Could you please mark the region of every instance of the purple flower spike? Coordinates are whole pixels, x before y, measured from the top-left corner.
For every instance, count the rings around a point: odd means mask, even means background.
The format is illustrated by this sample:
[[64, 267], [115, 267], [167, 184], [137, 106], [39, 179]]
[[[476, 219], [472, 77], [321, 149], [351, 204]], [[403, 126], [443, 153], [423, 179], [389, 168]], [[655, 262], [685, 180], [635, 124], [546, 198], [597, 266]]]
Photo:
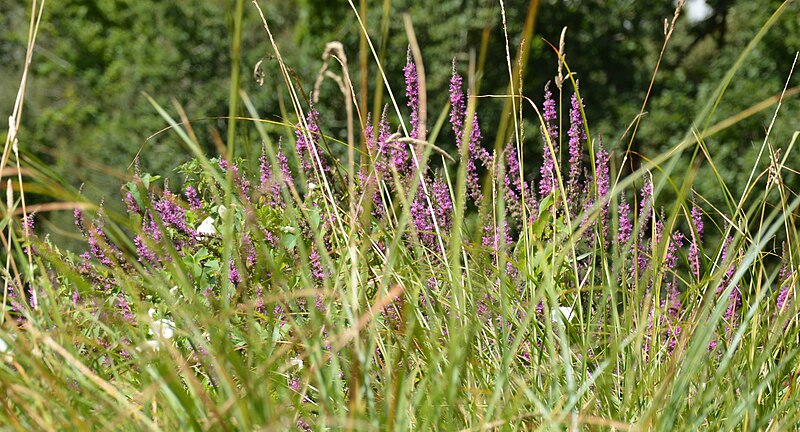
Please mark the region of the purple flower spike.
[[665, 266], [667, 270], [674, 270], [676, 266], [678, 258], [677, 250], [682, 247], [685, 237], [681, 232], [676, 231], [672, 236], [672, 240], [669, 244], [665, 261]]
[[409, 210], [412, 221], [420, 239], [423, 244], [432, 248], [435, 244], [435, 240], [434, 227], [432, 223], [427, 201], [421, 186], [420, 187], [415, 198], [412, 202]]
[[457, 148], [460, 150], [463, 138], [464, 125], [466, 113], [466, 108], [462, 86], [462, 77], [457, 73], [454, 60], [452, 74], [450, 82], [450, 100], [451, 104], [450, 121], [454, 131]]
[[122, 313], [125, 320], [130, 323], [135, 323], [135, 317], [127, 300], [121, 292], [117, 297], [119, 307]]
[[[167, 190], [163, 193], [163, 197], [155, 202], [154, 208], [165, 227], [170, 227], [182, 233], [187, 235], [191, 238], [196, 238], [196, 233], [188, 225], [186, 219], [186, 211], [175, 202], [175, 197]], [[154, 234], [154, 241], [159, 239]], [[158, 231], [157, 225], [154, 230]]]
[[73, 211], [74, 221], [75, 224], [83, 235], [85, 236], [87, 234], [86, 231], [83, 211], [76, 207]]
[[792, 292], [792, 278], [794, 274], [793, 270], [788, 265], [784, 265], [781, 269], [779, 276], [780, 287], [782, 287], [777, 298], [776, 302], [777, 310], [782, 313], [787, 308]]
[[191, 185], [187, 185], [185, 189], [184, 194], [188, 201], [191, 210], [198, 210], [202, 209], [203, 205], [200, 199], [199, 199], [197, 190]]
[[128, 214], [141, 214], [141, 210], [133, 197], [132, 193], [128, 192], [123, 198], [123, 202], [125, 203]]
[[[482, 196], [476, 162], [480, 161], [484, 167], [488, 167], [492, 162], [492, 158], [488, 151], [481, 147], [480, 141], [482, 137], [477, 112], [472, 117], [472, 127], [470, 133], [466, 160], [461, 162], [467, 164], [467, 189], [470, 196], [477, 202], [482, 200]], [[456, 145], [461, 156], [466, 116], [465, 99], [462, 88], [463, 78], [457, 73], [454, 61], [452, 75], [450, 83], [450, 99], [451, 105], [450, 120], [455, 136]]]
[[549, 81], [545, 87], [545, 91], [543, 107], [543, 118], [545, 122], [546, 130], [547, 133], [550, 137], [554, 142], [558, 137], [558, 126], [556, 122], [557, 118], [556, 107], [556, 103], [550, 90], [549, 89]]
[[[731, 292], [728, 298], [729, 304], [723, 317], [723, 318], [726, 323], [726, 332], [730, 333], [735, 319], [737, 310], [741, 304], [741, 290], [738, 282]], [[729, 286], [736, 269], [736, 263], [731, 263], [721, 281], [717, 289], [716, 294], [719, 295]], [[733, 239], [729, 237], [724, 240], [721, 256], [721, 261], [724, 262], [728, 259], [729, 249], [728, 249]]]
[[689, 251], [688, 256], [690, 267], [694, 276], [699, 279], [700, 275], [700, 255], [699, 250], [702, 243], [703, 229], [704, 228], [701, 210], [694, 205], [691, 210], [691, 218], [693, 227], [692, 232], [692, 240]]
[[321, 258], [319, 254], [315, 248], [309, 256], [309, 261], [310, 261], [312, 277], [318, 282], [322, 282], [326, 275], [321, 262]]
[[441, 230], [448, 231], [451, 225], [451, 215], [453, 211], [453, 205], [447, 184], [439, 177], [434, 182], [432, 186], [433, 203], [437, 220], [437, 224]]
[[618, 238], [620, 245], [625, 245], [631, 238], [633, 229], [632, 222], [630, 218], [630, 205], [625, 200], [624, 194], [620, 201], [618, 212], [619, 219]]
[[580, 189], [579, 179], [582, 169], [582, 156], [583, 144], [586, 139], [586, 135], [581, 110], [581, 106], [576, 94], [573, 94], [571, 99], [570, 122], [570, 129], [568, 130], [569, 142], [569, 176], [567, 185], [568, 195], [568, 201], [574, 206], [577, 202]]
[[[479, 127], [477, 113], [473, 117], [473, 124], [468, 151], [467, 168], [467, 190], [469, 195], [476, 202], [480, 202], [482, 199], [482, 195], [480, 182], [475, 161], [476, 154], [480, 144], [481, 133]], [[486, 151], [481, 148], [484, 152]]]
[[281, 195], [281, 188], [283, 183], [288, 183], [293, 181], [288, 165], [288, 160], [279, 149], [275, 154], [276, 160], [280, 166], [280, 173], [277, 178], [274, 176], [272, 166], [267, 159], [266, 152], [266, 148], [262, 148], [262, 154], [259, 159], [260, 165], [260, 191], [265, 197], [267, 205], [274, 207], [279, 207], [283, 205], [283, 199]]
[[238, 270], [235, 265], [234, 261], [230, 259], [229, 264], [229, 278], [230, 282], [234, 285], [238, 285], [242, 281], [241, 276]]
[[[609, 192], [610, 186], [609, 163], [609, 154], [600, 143], [596, 158], [596, 169], [595, 176], [597, 188], [597, 197], [599, 201], [605, 199]], [[601, 232], [604, 246], [608, 235], [608, 220], [609, 203], [606, 203], [601, 210], [600, 218]]]
[[406, 89], [406, 94], [408, 99], [407, 106], [411, 108], [411, 123], [412, 129], [410, 133], [410, 137], [417, 140], [421, 135], [420, 131], [419, 104], [419, 84], [417, 70], [412, 58], [410, 46], [407, 53], [407, 63], [403, 70], [404, 70]]
[[113, 263], [106, 253], [107, 247], [107, 240], [103, 231], [103, 227], [104, 225], [102, 217], [98, 215], [97, 219], [89, 227], [87, 231], [87, 239], [92, 255], [101, 263], [110, 267]]
[[320, 130], [318, 123], [319, 115], [315, 108], [312, 106], [307, 115], [306, 122], [308, 129], [307, 134], [303, 132], [303, 127], [302, 123], [298, 124], [298, 129], [295, 131], [297, 140], [296, 146], [301, 168], [308, 176], [311, 173], [314, 166], [317, 166], [317, 159], [322, 165], [323, 172], [330, 170], [322, 159], [322, 155], [318, 145]]
[[139, 258], [139, 262], [143, 264], [148, 264], [155, 266], [160, 263], [159, 262], [158, 256], [147, 246], [143, 238], [137, 235], [134, 239], [134, 244], [136, 247]]
[[556, 104], [552, 94], [549, 89], [549, 82], [545, 87], [545, 98], [543, 106], [543, 118], [545, 122], [545, 135], [543, 141], [543, 151], [542, 164], [540, 169], [541, 177], [539, 185], [539, 192], [542, 198], [546, 197], [555, 189], [557, 184], [555, 176], [556, 171], [555, 166], [555, 159], [548, 143], [548, 138], [554, 149], [557, 147], [558, 129], [556, 121], [557, 117], [556, 112]]
[[[643, 227], [646, 226], [650, 219], [652, 213], [653, 199], [653, 186], [650, 180], [646, 180], [641, 190], [641, 197], [639, 213], [639, 219]], [[645, 230], [642, 230], [642, 234], [643, 234]]]

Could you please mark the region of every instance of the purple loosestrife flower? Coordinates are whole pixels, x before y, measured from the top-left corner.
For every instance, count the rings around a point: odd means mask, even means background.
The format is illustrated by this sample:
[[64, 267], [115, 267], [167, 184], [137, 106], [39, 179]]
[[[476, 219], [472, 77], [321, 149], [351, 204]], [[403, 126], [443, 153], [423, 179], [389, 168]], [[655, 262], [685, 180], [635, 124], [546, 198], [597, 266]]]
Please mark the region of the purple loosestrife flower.
[[[602, 146], [602, 144], [598, 144], [598, 149], [595, 161], [595, 179], [597, 190], [597, 200], [602, 201], [607, 197], [610, 188], [609, 161], [609, 154]], [[601, 242], [603, 246], [607, 246], [608, 230], [608, 213], [610, 203], [606, 202], [602, 207], [599, 214]], [[594, 204], [593, 200], [589, 200], [588, 204], [590, 208]]]
[[670, 270], [674, 270], [676, 266], [678, 257], [677, 254], [677, 250], [683, 246], [685, 238], [684, 234], [678, 231], [675, 231], [672, 236], [672, 241], [668, 249], [668, 253], [666, 261], [667, 268]]
[[263, 294], [263, 288], [259, 283], [255, 288], [255, 301], [254, 303], [256, 312], [263, 315], [266, 314], [266, 308], [264, 303]]
[[309, 258], [311, 269], [311, 273], [314, 280], [318, 282], [322, 282], [325, 278], [326, 274], [322, 265], [321, 258], [317, 250], [313, 249], [310, 254]]
[[199, 197], [198, 191], [191, 185], [187, 185], [184, 190], [184, 194], [186, 197], [189, 204], [191, 210], [199, 210], [203, 208], [203, 204]]
[[117, 297], [119, 308], [122, 313], [125, 320], [130, 323], [135, 323], [135, 317], [131, 310], [131, 308], [127, 300], [122, 293], [119, 293]]
[[546, 130], [547, 133], [550, 137], [554, 142], [558, 137], [558, 126], [556, 122], [557, 118], [556, 107], [556, 103], [550, 90], [549, 89], [550, 82], [548, 82], [545, 87], [545, 91], [543, 107], [543, 118], [545, 122]]
[[232, 285], [238, 285], [242, 280], [241, 276], [237, 268], [233, 259], [232, 258], [229, 262], [229, 279]]
[[276, 160], [280, 167], [281, 175], [281, 179], [286, 183], [290, 183], [294, 180], [288, 164], [288, 159], [280, 148], [276, 151]]
[[[473, 125], [470, 136], [469, 151], [474, 165], [474, 160], [478, 159], [485, 168], [490, 167], [493, 161], [492, 155], [487, 150], [481, 146], [481, 139], [482, 137], [477, 114], [476, 112], [473, 117]], [[477, 189], [477, 195], [476, 202], [481, 200], [480, 186], [477, 181], [476, 182]], [[477, 178], [477, 173], [475, 173], [476, 181]]]
[[[484, 167], [488, 167], [492, 161], [491, 155], [481, 146], [480, 141], [482, 137], [477, 113], [473, 113], [472, 124], [467, 151], [467, 160], [462, 162], [467, 164], [467, 187], [469, 195], [477, 202], [482, 200], [482, 196], [476, 161], [480, 161]], [[466, 116], [465, 98], [462, 89], [462, 78], [456, 71], [454, 62], [450, 85], [450, 100], [451, 104], [450, 121], [455, 135], [456, 145], [461, 156]]]
[[387, 326], [395, 331], [399, 331], [402, 327], [403, 322], [402, 317], [402, 311], [404, 304], [404, 297], [395, 297], [394, 301], [381, 309], [381, 315], [384, 319]]
[[567, 185], [568, 201], [573, 207], [577, 204], [578, 196], [581, 188], [579, 179], [582, 169], [582, 159], [583, 143], [587, 140], [581, 110], [581, 105], [576, 94], [573, 94], [571, 99], [570, 122], [570, 129], [568, 130], [569, 142], [569, 176]]
[[[12, 311], [20, 313], [25, 309], [23, 300], [22, 302], [16, 288], [11, 284], [6, 284], [6, 291], [8, 294], [9, 303], [10, 303]], [[23, 317], [19, 317], [18, 320], [23, 320]]]
[[[166, 189], [162, 198], [156, 201], [154, 207], [162, 223], [166, 227], [170, 227], [183, 234], [187, 235], [192, 239], [196, 237], [196, 233], [188, 225], [186, 219], [186, 211], [175, 202], [175, 197]], [[154, 240], [159, 241], [155, 236]]]
[[[736, 269], [735, 262], [732, 262], [728, 267], [724, 276], [721, 281], [720, 285], [717, 290], [717, 294], [720, 294], [730, 282], [734, 274]], [[730, 236], [725, 239], [721, 253], [720, 261], [724, 263], [727, 259], [728, 255], [728, 249], [733, 240]]]
[[453, 205], [450, 194], [449, 189], [447, 185], [439, 175], [433, 183], [431, 192], [433, 196], [434, 213], [437, 219], [436, 220], [437, 224], [441, 230], [448, 231], [451, 225], [451, 215], [453, 211]]
[[[639, 212], [639, 220], [643, 228], [647, 226], [653, 211], [653, 186], [651, 180], [646, 180], [641, 190], [641, 198]], [[640, 238], [644, 235], [645, 229], [642, 229], [640, 233]]]
[[300, 392], [301, 386], [299, 378], [295, 377], [289, 379], [289, 388], [290, 389], [295, 392]]
[[281, 195], [281, 190], [282, 184], [288, 183], [293, 181], [286, 157], [279, 148], [275, 154], [276, 162], [279, 164], [280, 170], [279, 174], [273, 173], [273, 168], [271, 164], [267, 159], [265, 146], [259, 159], [260, 164], [259, 168], [260, 174], [260, 192], [265, 196], [267, 206], [278, 207], [283, 206], [283, 199]]
[[[730, 333], [735, 318], [736, 312], [741, 303], [741, 294], [740, 285], [737, 283], [728, 297], [729, 305], [723, 316], [724, 321], [727, 323], [726, 329], [726, 333]], [[730, 284], [736, 269], [735, 262], [732, 262], [727, 270], [718, 287], [715, 294], [721, 295]], [[731, 237], [727, 237], [724, 242], [721, 254], [721, 261], [724, 262], [728, 259], [729, 247], [733, 239]]]
[[153, 266], [156, 266], [161, 263], [158, 257], [147, 245], [144, 239], [138, 234], [134, 239], [134, 244], [136, 248], [139, 262], [143, 264], [147, 264], [148, 263]]
[[244, 249], [246, 253], [245, 260], [245, 264], [247, 267], [252, 269], [255, 265], [257, 261], [257, 252], [255, 247], [253, 244], [252, 238], [249, 233], [244, 233], [242, 239], [242, 244], [244, 245]]
[[473, 127], [471, 135], [475, 138], [471, 137], [468, 149], [467, 164], [467, 176], [466, 180], [467, 184], [467, 191], [470, 197], [476, 202], [480, 202], [482, 199], [481, 187], [474, 158], [473, 143], [473, 139], [478, 140], [480, 139], [480, 130], [478, 127], [477, 114], [475, 114], [473, 118]]
[[148, 212], [145, 216], [142, 226], [142, 230], [144, 234], [145, 234], [156, 243], [160, 242], [162, 238], [162, 233], [155, 219], [152, 214]]
[[391, 158], [390, 148], [388, 145], [388, 140], [391, 135], [390, 124], [388, 118], [388, 104], [384, 106], [378, 126], [377, 146], [376, 150], [377, 156], [376, 157], [384, 163], [383, 168], [385, 173], [386, 166], [385, 165], [385, 161]]
[[29, 304], [32, 309], [37, 309], [38, 303], [37, 297], [38, 291], [39, 290], [36, 290], [34, 286], [29, 286], [28, 289], [28, 298]]
[[432, 248], [435, 244], [435, 240], [434, 227], [431, 220], [427, 200], [420, 186], [416, 195], [411, 204], [409, 212], [416, 231], [422, 243], [427, 246]]
[[461, 76], [457, 73], [454, 60], [449, 90], [451, 106], [450, 117], [450, 122], [454, 131], [457, 148], [460, 148], [463, 138], [464, 125], [466, 114], [466, 109], [465, 100], [462, 88], [463, 81]]
[[320, 134], [320, 130], [318, 122], [319, 118], [319, 114], [316, 109], [312, 106], [309, 111], [306, 118], [307, 132], [303, 128], [303, 124], [299, 122], [298, 127], [295, 133], [297, 140], [296, 147], [301, 170], [309, 176], [314, 166], [321, 168], [323, 172], [328, 172], [329, 168], [323, 159], [318, 143]]
[[266, 151], [266, 147], [262, 147], [262, 152], [259, 158], [259, 163], [260, 185], [261, 191], [263, 194], [267, 194], [272, 182], [272, 173], [271, 166], [267, 159]]
[[554, 155], [548, 143], [548, 138], [554, 149], [557, 147], [558, 129], [557, 125], [555, 121], [557, 118], [555, 106], [555, 102], [549, 89], [549, 82], [545, 87], [545, 98], [543, 106], [543, 118], [545, 122], [544, 138], [542, 164], [540, 169], [541, 177], [539, 185], [539, 192], [542, 198], [550, 194], [557, 186], [555, 175], [556, 172]]
[[240, 172], [239, 167], [235, 164], [228, 161], [224, 159], [220, 159], [219, 164], [220, 168], [231, 173], [235, 184], [236, 184], [242, 197], [247, 199], [249, 196], [250, 180], [243, 176]]
[[124, 204], [126, 205], [126, 209], [129, 214], [141, 214], [141, 210], [135, 200], [131, 192], [127, 192], [123, 199]]
[[90, 224], [87, 231], [87, 239], [92, 255], [101, 263], [110, 267], [113, 263], [106, 253], [108, 247], [103, 229], [104, 223], [102, 217], [98, 216], [94, 223]]
[[369, 156], [374, 160], [378, 156], [377, 139], [375, 133], [374, 127], [372, 123], [372, 113], [367, 113], [367, 116], [363, 132], [365, 143]]
[[[34, 234], [35, 226], [35, 219], [36, 213], [35, 211], [29, 214], [23, 216], [22, 224], [23, 230], [26, 236]], [[28, 248], [23, 249], [28, 253]]]
[[[506, 222], [503, 231], [491, 224], [484, 227], [484, 234], [482, 238], [482, 245], [496, 251], [500, 250], [501, 240], [506, 245], [510, 245], [514, 243], [510, 233], [510, 228]], [[502, 240], [500, 239], [502, 234]]]
[[404, 72], [406, 88], [406, 94], [408, 99], [407, 106], [411, 108], [411, 125], [412, 129], [409, 136], [414, 139], [419, 139], [423, 131], [420, 131], [419, 102], [419, 78], [417, 72], [416, 66], [413, 61], [410, 46], [407, 53], [407, 63], [403, 70]]
[[85, 226], [85, 221], [83, 211], [76, 207], [73, 211], [74, 223], [78, 228], [81, 233], [86, 237], [87, 234]]
[[624, 195], [621, 195], [618, 211], [619, 222], [618, 233], [618, 240], [620, 245], [626, 245], [632, 236], [633, 226], [630, 217], [630, 205], [625, 200]]
[[792, 280], [794, 272], [789, 266], [788, 264], [784, 264], [779, 275], [780, 291], [776, 301], [776, 304], [778, 312], [782, 312], [787, 308], [793, 286]]
[[[644, 235], [646, 231], [646, 227], [652, 216], [653, 211], [652, 182], [646, 181], [641, 190], [641, 197], [639, 213], [639, 219], [641, 226], [637, 242], [635, 242], [634, 251], [638, 266], [633, 269], [633, 274], [639, 274], [645, 270], [649, 264], [649, 260], [645, 250], [647, 250], [644, 245]], [[657, 219], [654, 226], [656, 242], [660, 241], [660, 234], [659, 230], [663, 227]]]
[[702, 242], [703, 232], [704, 226], [702, 218], [702, 213], [698, 207], [693, 206], [691, 210], [691, 218], [693, 227], [692, 231], [692, 240], [689, 251], [688, 256], [690, 267], [695, 278], [699, 279], [700, 275], [700, 262], [699, 249]]
[[447, 184], [439, 176], [432, 181], [426, 178], [422, 178], [430, 195], [426, 196], [421, 184], [416, 195], [410, 206], [410, 215], [417, 233], [422, 243], [429, 248], [438, 249], [436, 231], [437, 227], [443, 234], [448, 231], [452, 222], [451, 217], [453, 205]]
[[741, 306], [741, 292], [737, 285], [731, 293], [729, 297], [729, 304], [723, 317], [724, 321], [727, 323], [726, 332], [730, 332], [734, 325], [738, 308]]

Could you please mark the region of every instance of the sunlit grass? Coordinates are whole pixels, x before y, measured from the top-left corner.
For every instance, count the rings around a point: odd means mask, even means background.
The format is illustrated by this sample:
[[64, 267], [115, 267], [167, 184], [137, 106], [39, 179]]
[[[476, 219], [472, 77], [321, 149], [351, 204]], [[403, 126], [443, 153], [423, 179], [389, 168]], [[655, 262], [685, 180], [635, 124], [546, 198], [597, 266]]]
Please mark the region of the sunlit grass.
[[[34, 220], [23, 207], [24, 183], [55, 191], [61, 182], [31, 163], [32, 177], [10, 187], [2, 221], [6, 254], [3, 325], [0, 331], [0, 390], [4, 395], [0, 423], [18, 430], [185, 430], [352, 429], [356, 430], [565, 429], [653, 430], [790, 429], [800, 423], [796, 282], [798, 197], [785, 187], [798, 134], [785, 144], [766, 136], [749, 185], [730, 185], [718, 178], [728, 208], [719, 208], [691, 185], [694, 176], [716, 174], [715, 159], [703, 141], [720, 128], [694, 129], [668, 153], [642, 159], [640, 169], [624, 176], [615, 170], [632, 156], [618, 149], [607, 156], [587, 125], [581, 96], [567, 66], [541, 105], [511, 94], [515, 130], [509, 145], [491, 151], [477, 137], [478, 113], [473, 76], [453, 76], [448, 113], [426, 126], [419, 49], [409, 50], [404, 100], [397, 91], [388, 95], [396, 117], [374, 112], [366, 128], [343, 142], [331, 137], [293, 83], [275, 42], [296, 122], [276, 141], [246, 94], [237, 95], [248, 115], [237, 124], [260, 138], [264, 149], [258, 162], [204, 154], [183, 109], [152, 106], [195, 159], [179, 168], [184, 184], [166, 184], [158, 175], [138, 170], [121, 191], [127, 214], [112, 213], [99, 203], [76, 205], [76, 228], [86, 239], [85, 249], [67, 251], [24, 226]], [[545, 154], [540, 167], [519, 166], [533, 145]], [[446, 157], [448, 147], [441, 128], [451, 128], [460, 146]]]

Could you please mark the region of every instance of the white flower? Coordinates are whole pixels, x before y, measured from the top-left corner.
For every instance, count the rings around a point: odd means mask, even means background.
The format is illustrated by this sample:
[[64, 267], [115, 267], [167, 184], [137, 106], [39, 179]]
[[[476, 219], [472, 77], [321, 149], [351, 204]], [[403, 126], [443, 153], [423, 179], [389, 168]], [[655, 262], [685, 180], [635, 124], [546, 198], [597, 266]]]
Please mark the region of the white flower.
[[307, 185], [308, 190], [312, 190], [316, 188], [317, 186], [316, 184], [312, 182], [308, 182]]
[[155, 340], [147, 340], [142, 344], [135, 349], [139, 352], [141, 352], [146, 349], [147, 349], [155, 351], [159, 351], [160, 347], [161, 346], [159, 341]]
[[553, 309], [551, 315], [552, 321], [555, 323], [559, 321], [559, 315], [561, 315], [565, 318], [567, 322], [571, 322], [574, 316], [574, 311], [572, 307], [561, 306], [557, 309]]
[[153, 322], [150, 327], [149, 334], [152, 335], [157, 335], [165, 339], [170, 339], [173, 337], [174, 333], [176, 327], [174, 322], [166, 318], [162, 318]]
[[0, 338], [0, 359], [3, 359], [10, 362], [13, 357], [13, 351], [12, 351], [10, 346], [9, 345], [4, 339]]
[[296, 358], [292, 358], [290, 362], [292, 366], [294, 366], [298, 367], [299, 370], [302, 370], [304, 365], [304, 363], [302, 359]]
[[218, 215], [223, 219], [227, 211], [227, 209], [224, 205], [220, 205], [217, 210]]
[[215, 220], [211, 217], [207, 217], [197, 228], [196, 231], [199, 237], [212, 236], [218, 233], [217, 232], [213, 224]]

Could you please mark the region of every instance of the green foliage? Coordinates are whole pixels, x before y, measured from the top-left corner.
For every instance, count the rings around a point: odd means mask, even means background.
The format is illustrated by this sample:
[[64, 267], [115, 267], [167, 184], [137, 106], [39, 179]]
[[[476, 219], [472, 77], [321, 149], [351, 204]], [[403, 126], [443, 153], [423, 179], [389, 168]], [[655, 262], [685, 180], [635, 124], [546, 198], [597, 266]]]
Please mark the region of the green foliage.
[[[765, 134], [763, 117], [740, 122], [744, 135], [732, 128], [706, 140], [708, 166], [701, 168], [700, 145], [682, 144], [693, 156], [666, 152], [685, 135], [721, 73], [703, 66], [715, 49], [714, 66], [728, 69], [766, 17], [757, 4], [714, 2], [720, 15], [672, 36], [678, 54], [668, 51], [634, 150], [648, 150], [637, 164], [647, 169], [617, 176], [611, 169], [610, 192], [603, 193], [597, 171], [581, 173], [582, 190], [566, 191], [562, 184], [536, 202], [520, 203], [517, 214], [510, 214], [509, 183], [526, 183], [526, 172], [508, 182], [503, 162], [487, 165], [482, 200], [467, 199], [466, 162], [451, 166], [446, 158], [431, 157], [432, 145], [416, 155], [427, 170], [402, 172], [374, 150], [324, 167], [346, 153], [341, 95], [326, 82], [319, 105], [320, 124], [295, 126], [294, 113], [274, 124], [261, 121], [255, 107], [269, 114], [293, 112], [305, 119], [307, 86], [319, 66], [314, 55], [330, 37], [344, 41], [348, 53], [357, 52], [358, 30], [343, 3], [340, 9], [315, 0], [300, 1], [294, 9], [273, 1], [265, 11], [273, 26], [298, 21], [279, 33], [279, 43], [287, 62], [297, 58], [295, 81], [280, 82], [275, 60], [267, 57], [263, 71], [272, 78], [254, 99], [247, 65], [236, 157], [228, 163], [212, 148], [212, 128], [188, 126], [168, 115], [169, 96], [178, 93], [191, 117], [227, 113], [226, 45], [230, 10], [211, 2], [68, 1], [51, 11], [39, 42], [48, 60], [36, 64], [24, 138], [43, 146], [27, 148], [55, 164], [56, 178], [45, 183], [48, 172], [30, 158], [32, 184], [62, 190], [50, 185], [79, 182], [96, 146], [108, 146], [106, 165], [129, 164], [144, 130], [171, 129], [144, 145], [140, 166], [124, 179], [123, 198], [129, 213], [115, 213], [111, 200], [77, 215], [87, 245], [73, 253], [48, 237], [29, 236], [13, 215], [22, 201], [13, 198], [1, 217], [5, 242], [3, 315], [0, 317], [0, 391], [6, 396], [0, 422], [15, 430], [192, 430], [326, 429], [404, 430], [597, 428], [641, 430], [795, 429], [800, 422], [797, 363], [800, 354], [796, 269], [800, 240], [796, 231], [799, 199], [790, 186], [797, 181], [795, 166], [781, 166], [773, 155], [770, 168], [726, 144], [746, 140], [762, 153], [780, 149], [791, 163], [798, 134], [792, 132], [796, 101], [787, 99], [774, 129]], [[554, 42], [562, 23], [592, 23], [571, 28], [566, 60], [578, 75], [588, 118], [602, 117], [592, 135], [619, 135], [637, 113], [664, 34], [661, 19], [671, 13], [671, 1], [640, 11], [632, 1], [541, 2], [538, 31]], [[386, 21], [379, 6], [369, 1], [368, 28], [376, 34], [392, 82], [398, 80], [406, 49], [401, 13], [410, 12], [427, 64], [431, 113], [442, 102], [452, 57], [465, 64], [484, 26], [492, 32], [480, 92], [505, 94], [507, 60], [496, 7], [478, 1], [386, 2]], [[782, 89], [785, 74], [772, 75], [788, 51], [784, 42], [796, 39], [795, 2], [738, 72], [711, 120], [711, 125]], [[539, 160], [540, 122], [522, 122], [522, 138], [511, 140], [522, 159]], [[308, 166], [296, 146], [275, 144], [275, 136], [332, 149]], [[263, 35], [245, 32], [243, 63], [251, 65], [263, 57]], [[481, 125], [501, 123], [500, 103], [481, 98]], [[536, 94], [555, 68], [530, 68], [525, 84]], [[528, 5], [508, 6], [511, 37], [519, 33]], [[540, 40], [531, 41], [533, 60], [553, 65], [553, 54]], [[445, 131], [429, 143], [455, 154], [453, 140]], [[294, 180], [283, 177], [279, 155], [289, 153]], [[6, 41], [25, 42], [12, 26], [0, 52], [16, 53]], [[599, 141], [582, 158], [597, 165]], [[422, 227], [415, 218], [430, 213], [435, 228]], [[704, 221], [708, 235], [728, 242], [697, 239]], [[151, 88], [154, 99], [143, 103], [137, 91]], [[406, 141], [384, 138], [389, 148], [405, 148]], [[371, 60], [369, 91], [379, 93]], [[647, 60], [619, 73], [634, 55]], [[566, 119], [561, 130], [561, 151], [567, 153]], [[65, 159], [77, 141], [83, 154]], [[651, 197], [634, 185], [656, 185]], [[619, 204], [633, 201], [630, 220]], [[568, 172], [566, 156], [557, 161], [563, 176]], [[19, 7], [11, 4], [9, 17], [20, 20]], [[731, 190], [728, 206], [713, 206]], [[699, 175], [718, 167], [712, 182]], [[118, 183], [102, 177], [116, 196]], [[184, 146], [196, 156], [184, 164]], [[63, 105], [48, 102], [48, 89]], [[245, 26], [260, 26], [251, 14]], [[572, 93], [566, 81], [562, 102]], [[222, 131], [226, 120], [210, 122]], [[151, 26], [140, 17], [156, 16]]]

